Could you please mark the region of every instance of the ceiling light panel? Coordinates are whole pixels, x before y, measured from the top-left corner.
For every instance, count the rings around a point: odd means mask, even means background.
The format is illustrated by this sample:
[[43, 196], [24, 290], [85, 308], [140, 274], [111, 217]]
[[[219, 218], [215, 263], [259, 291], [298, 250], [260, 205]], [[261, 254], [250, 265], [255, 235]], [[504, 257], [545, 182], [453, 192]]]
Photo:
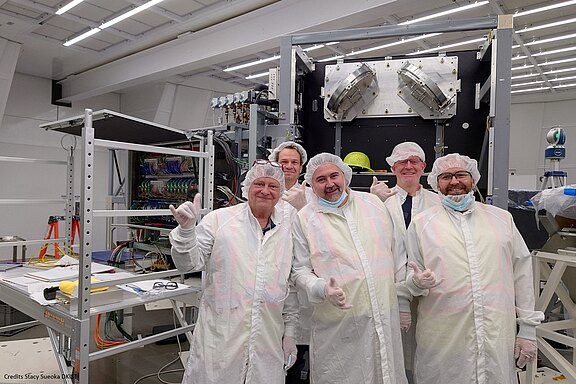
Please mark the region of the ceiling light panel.
[[538, 13], [547, 12], [570, 6], [576, 5], [576, 0], [569, 0], [565, 1], [556, 1], [551, 4], [540, 6], [531, 7], [528, 9], [519, 11], [513, 14], [514, 18], [519, 18], [530, 15]]
[[55, 12], [57, 13], [55, 14], [60, 15], [66, 12], [75, 7], [81, 3], [85, 1], [86, 0], [73, 0], [65, 4]]

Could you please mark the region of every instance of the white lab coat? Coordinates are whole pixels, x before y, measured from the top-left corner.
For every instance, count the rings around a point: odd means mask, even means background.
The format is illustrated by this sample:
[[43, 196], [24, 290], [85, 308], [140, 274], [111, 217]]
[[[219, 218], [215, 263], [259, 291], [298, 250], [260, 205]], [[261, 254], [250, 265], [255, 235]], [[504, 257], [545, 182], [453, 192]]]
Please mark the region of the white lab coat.
[[[347, 203], [339, 209], [321, 208], [316, 198], [309, 202], [298, 214], [293, 226], [294, 246], [294, 261], [292, 278], [298, 288], [305, 289], [309, 299], [314, 305], [311, 334], [311, 384], [353, 383], [358, 384], [406, 384], [404, 371], [399, 323], [398, 300], [394, 282], [396, 270], [393, 252], [400, 252], [394, 241], [391, 222], [388, 212], [377, 196], [362, 192], [350, 191]], [[336, 308], [325, 299], [324, 286], [332, 276], [347, 295], [347, 303], [352, 305], [352, 309], [344, 310]], [[408, 305], [408, 298], [402, 298], [404, 302]]]
[[231, 383], [268, 384], [284, 384], [282, 339], [284, 335], [293, 337], [298, 310], [295, 289], [289, 289], [288, 280], [291, 268], [292, 258], [291, 221], [297, 210], [284, 208], [285, 202], [279, 200], [270, 219], [277, 225], [264, 235], [258, 221], [253, 215], [247, 203], [212, 211], [205, 216], [196, 228], [196, 237], [192, 231], [175, 228], [170, 234], [173, 261], [179, 270], [186, 272], [205, 269], [205, 287], [201, 299], [197, 323], [193, 336], [188, 363], [183, 382], [187, 384], [227, 384]]
[[[407, 229], [405, 223], [403, 214], [402, 205], [406, 201], [407, 192], [397, 185], [391, 189], [397, 193], [386, 199], [385, 204], [389, 212], [393, 222], [395, 234], [395, 238], [405, 241]], [[404, 360], [405, 368], [411, 371], [413, 368], [413, 361], [416, 348], [415, 331], [417, 321], [415, 308], [417, 304], [418, 299], [416, 298], [409, 309], [405, 308], [401, 308], [402, 311], [410, 311], [412, 314], [412, 324], [408, 331], [402, 334]], [[440, 199], [437, 193], [427, 190], [422, 185], [413, 197], [412, 202], [411, 217], [415, 217], [419, 213], [435, 205], [440, 204]], [[407, 254], [398, 255], [404, 259], [397, 262], [399, 265], [406, 262]], [[397, 290], [401, 291], [408, 290], [404, 284], [403, 286], [397, 286]], [[396, 280], [404, 282], [405, 276]], [[406, 275], [407, 270], [403, 271]]]
[[[450, 209], [441, 204], [427, 210], [412, 218], [407, 235], [407, 245], [409, 258], [435, 272], [437, 279], [446, 278], [440, 285], [427, 291], [417, 289], [412, 282], [412, 272], [408, 272], [407, 283], [413, 293], [427, 295], [420, 298], [418, 308], [418, 322], [416, 332], [417, 347], [414, 373], [417, 384], [516, 384], [514, 349], [516, 336], [535, 341], [535, 327], [543, 317], [542, 313], [534, 310], [534, 292], [531, 255], [513, 221], [511, 213], [496, 207], [474, 202], [470, 210], [462, 213]], [[516, 321], [520, 327], [516, 335]]]
[[[298, 322], [295, 331], [295, 339], [297, 345], [310, 345], [310, 339], [311, 319], [313, 311], [313, 307], [309, 301], [305, 292], [303, 289], [297, 289], [297, 295], [299, 303], [299, 313]], [[307, 187], [305, 190], [306, 200], [308, 202], [317, 198], [311, 188]], [[297, 182], [290, 190], [299, 189], [301, 188], [301, 184]], [[285, 204], [286, 210], [292, 208], [289, 204]], [[286, 213], [290, 215], [290, 211]], [[297, 216], [293, 215], [294, 219]]]

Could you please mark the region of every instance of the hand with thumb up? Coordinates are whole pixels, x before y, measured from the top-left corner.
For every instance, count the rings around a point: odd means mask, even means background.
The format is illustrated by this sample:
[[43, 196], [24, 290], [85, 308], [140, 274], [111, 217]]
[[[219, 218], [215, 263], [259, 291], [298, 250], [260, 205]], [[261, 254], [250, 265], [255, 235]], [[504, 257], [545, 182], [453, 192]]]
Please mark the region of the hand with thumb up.
[[346, 303], [346, 296], [344, 292], [337, 284], [335, 278], [331, 277], [328, 284], [326, 284], [325, 289], [326, 298], [330, 303], [338, 308], [343, 309], [349, 309], [353, 306]]
[[444, 278], [437, 280], [434, 272], [427, 268], [423, 272], [414, 261], [408, 262], [408, 267], [412, 268], [414, 272], [412, 279], [413, 283], [420, 289], [430, 289], [436, 287], [444, 281]]
[[373, 181], [370, 187], [370, 193], [375, 195], [379, 197], [383, 202], [387, 200], [390, 197], [396, 194], [397, 192], [398, 191], [392, 190], [386, 185], [387, 181], [378, 181], [378, 180], [375, 175], [374, 177], [373, 175]]
[[177, 208], [172, 205], [169, 206], [173, 216], [178, 223], [182, 229], [189, 229], [194, 227], [199, 217], [201, 208], [202, 197], [199, 193], [195, 195], [193, 203], [188, 201], [183, 203]]
[[306, 198], [306, 181], [300, 187], [291, 189], [286, 191], [282, 197], [282, 199], [286, 201], [294, 207], [298, 211], [304, 207], [307, 203]]

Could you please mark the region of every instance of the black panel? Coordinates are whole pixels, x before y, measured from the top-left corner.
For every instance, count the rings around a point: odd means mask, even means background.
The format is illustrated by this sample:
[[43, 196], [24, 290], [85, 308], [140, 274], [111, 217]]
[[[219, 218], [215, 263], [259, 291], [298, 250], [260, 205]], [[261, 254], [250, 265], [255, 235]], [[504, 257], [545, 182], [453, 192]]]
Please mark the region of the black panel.
[[67, 107], [71, 107], [72, 103], [70, 102], [61, 100], [62, 98], [62, 85], [56, 80], [52, 80], [51, 97], [51, 104], [59, 106]]
[[[129, 143], [150, 145], [167, 143], [181, 141], [187, 141], [186, 135], [180, 130], [163, 126], [155, 123], [149, 122], [111, 111], [98, 111], [93, 113], [93, 120], [92, 124], [94, 129], [96, 139], [103, 139]], [[84, 124], [83, 117], [76, 117], [50, 124], [49, 128], [57, 131], [74, 135], [81, 136]]]
[[[342, 123], [342, 134], [341, 153], [342, 157], [352, 151], [365, 152], [369, 156], [373, 170], [390, 169], [385, 159], [397, 144], [404, 141], [413, 141], [421, 145], [425, 152], [427, 160], [426, 172], [430, 170], [435, 157], [434, 150], [436, 134], [436, 121], [423, 119], [419, 117], [400, 117], [396, 118], [374, 118], [356, 119], [350, 122]], [[476, 83], [482, 84], [490, 73], [490, 63], [477, 61], [475, 52], [451, 52], [449, 56], [458, 56], [458, 77], [461, 81], [461, 91], [458, 95], [457, 115], [446, 121], [438, 121], [445, 126], [445, 154], [456, 152], [467, 155], [478, 160], [480, 156], [486, 128], [486, 118], [489, 112], [488, 105], [483, 104], [479, 110], [474, 109]], [[320, 96], [320, 89], [324, 83], [324, 71], [326, 64], [317, 62], [316, 70], [308, 75], [305, 80], [303, 111], [303, 142], [310, 158], [320, 152], [335, 152], [334, 144], [335, 134], [334, 124], [325, 121], [322, 108], [324, 100]], [[485, 172], [479, 184], [480, 189], [485, 188]], [[469, 123], [469, 129], [462, 129], [462, 123]], [[313, 111], [313, 104], [317, 102], [318, 108]], [[383, 58], [373, 58], [372, 60], [383, 60]]]

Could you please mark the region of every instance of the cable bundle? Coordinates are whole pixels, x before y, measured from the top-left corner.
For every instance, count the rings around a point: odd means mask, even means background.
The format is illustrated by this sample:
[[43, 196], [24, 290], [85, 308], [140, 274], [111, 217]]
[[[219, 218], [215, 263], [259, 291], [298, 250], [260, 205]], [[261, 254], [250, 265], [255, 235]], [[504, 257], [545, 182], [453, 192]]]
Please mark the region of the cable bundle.
[[[98, 314], [96, 318], [96, 322], [94, 330], [94, 340], [96, 344], [99, 349], [103, 349], [123, 344], [133, 340], [133, 338], [121, 327], [117, 312], [108, 312], [106, 315], [106, 321], [104, 325], [104, 339], [100, 335], [100, 326], [101, 314]], [[112, 324], [114, 324], [118, 330], [122, 335], [122, 337], [118, 338], [111, 336]]]

